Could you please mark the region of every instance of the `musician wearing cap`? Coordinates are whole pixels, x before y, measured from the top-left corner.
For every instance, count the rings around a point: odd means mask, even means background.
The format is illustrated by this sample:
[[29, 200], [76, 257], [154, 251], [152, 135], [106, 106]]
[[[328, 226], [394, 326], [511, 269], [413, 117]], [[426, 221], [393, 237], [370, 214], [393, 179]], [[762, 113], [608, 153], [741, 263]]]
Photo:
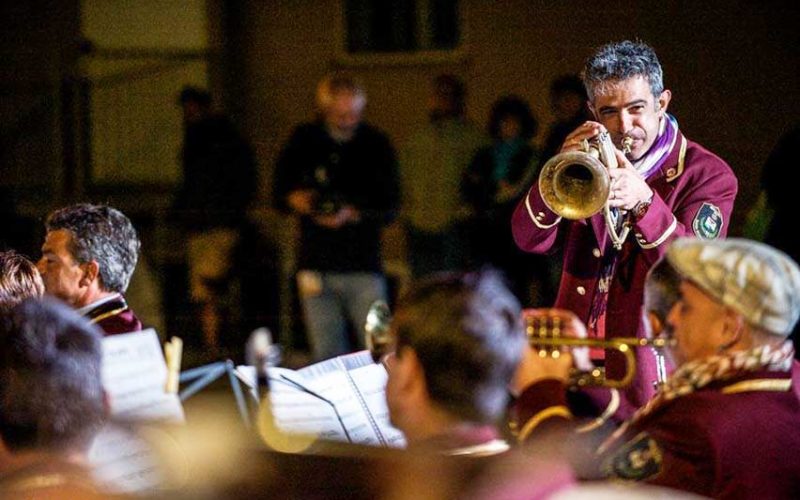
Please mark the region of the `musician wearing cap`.
[[[684, 136], [675, 117], [667, 113], [672, 94], [664, 88], [662, 68], [653, 48], [639, 41], [624, 41], [601, 46], [587, 61], [581, 75], [589, 98], [588, 105], [596, 121], [587, 121], [567, 136], [560, 152], [543, 167], [540, 178], [517, 207], [511, 220], [517, 246], [532, 253], [549, 254], [563, 250], [562, 276], [555, 307], [573, 311], [587, 326], [590, 337], [601, 339], [619, 337], [644, 337], [645, 331], [638, 312], [642, 304], [645, 275], [675, 237], [690, 235], [712, 240], [726, 236], [738, 182], [726, 162]], [[632, 386], [623, 393], [619, 416], [624, 417], [652, 397], [656, 363], [648, 348], [639, 350], [638, 372]], [[598, 163], [597, 156], [603, 163], [591, 175], [602, 195], [596, 214], [579, 205], [598, 193], [586, 191], [564, 193], [560, 186], [546, 184], [546, 172], [554, 172], [553, 180], [566, 179], [565, 185], [585, 185], [581, 174], [570, 180], [575, 164]], [[621, 379], [624, 371], [623, 359], [614, 351], [595, 350], [591, 355], [596, 364], [605, 364], [606, 378]], [[600, 409], [611, 410], [607, 393], [595, 394]], [[543, 194], [550, 190], [566, 198], [548, 201]]]
[[[666, 264], [677, 277], [677, 300], [668, 312], [662, 335], [675, 342], [667, 351], [678, 367], [652, 399], [596, 448], [583, 452], [592, 456], [602, 475], [627, 480], [637, 480], [712, 497], [771, 498], [797, 498], [800, 493], [800, 400], [791, 380], [800, 376], [800, 366], [793, 358], [793, 348], [787, 337], [800, 316], [800, 267], [785, 254], [764, 244], [742, 239], [710, 240], [683, 237], [672, 243], [666, 254]], [[573, 357], [567, 351], [557, 358], [541, 357], [529, 347], [515, 379], [515, 389], [521, 392], [513, 412], [521, 441], [535, 441], [548, 430], [572, 428], [573, 418], [565, 403], [564, 388]], [[648, 287], [649, 292], [658, 293], [659, 287]], [[574, 440], [581, 440], [580, 434], [570, 434]]]

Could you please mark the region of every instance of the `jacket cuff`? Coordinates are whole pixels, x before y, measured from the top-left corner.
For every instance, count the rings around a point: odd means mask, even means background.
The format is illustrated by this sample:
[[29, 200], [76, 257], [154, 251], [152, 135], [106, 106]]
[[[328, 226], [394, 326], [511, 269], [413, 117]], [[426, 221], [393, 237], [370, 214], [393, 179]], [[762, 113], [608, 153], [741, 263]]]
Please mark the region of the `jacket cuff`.
[[538, 191], [538, 184], [536, 182], [529, 190], [524, 201], [526, 210], [532, 222], [540, 229], [549, 229], [555, 226], [563, 219], [548, 208], [542, 199]]
[[658, 194], [654, 194], [651, 204], [647, 211], [641, 219], [637, 221], [634, 227], [636, 241], [642, 249], [653, 249], [665, 243], [677, 228], [677, 219], [670, 209]]

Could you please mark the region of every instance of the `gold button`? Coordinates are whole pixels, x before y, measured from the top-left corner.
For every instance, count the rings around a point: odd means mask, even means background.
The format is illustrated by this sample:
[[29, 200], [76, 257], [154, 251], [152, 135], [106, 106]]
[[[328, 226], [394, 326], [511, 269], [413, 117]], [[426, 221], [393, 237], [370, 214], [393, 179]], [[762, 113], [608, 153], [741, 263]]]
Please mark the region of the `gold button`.
[[668, 177], [671, 177], [675, 175], [676, 173], [676, 169], [674, 168], [669, 168], [666, 173]]
[[596, 249], [593, 249], [592, 253], [594, 257], [599, 258], [601, 255], [601, 253], [599, 248], [594, 248]]
[[585, 295], [586, 291], [584, 287], [582, 286], [578, 286], [576, 289], [578, 294], [582, 296]]
[[542, 213], [541, 211], [537, 213], [538, 218], [541, 220], [542, 217], [543, 219], [545, 215], [543, 211]]

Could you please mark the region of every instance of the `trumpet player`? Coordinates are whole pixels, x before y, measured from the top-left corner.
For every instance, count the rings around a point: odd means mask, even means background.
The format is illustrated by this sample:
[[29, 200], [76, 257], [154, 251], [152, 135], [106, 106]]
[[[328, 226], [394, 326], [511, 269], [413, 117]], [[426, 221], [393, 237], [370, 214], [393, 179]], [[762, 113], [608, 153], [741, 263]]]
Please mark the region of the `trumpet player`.
[[[663, 334], [675, 342], [666, 351], [678, 367], [655, 396], [594, 449], [583, 448], [567, 457], [574, 464], [593, 464], [594, 470], [582, 470], [580, 474], [646, 482], [716, 498], [796, 498], [800, 489], [800, 393], [794, 385], [800, 377], [800, 364], [793, 359], [794, 349], [787, 337], [800, 316], [800, 267], [787, 255], [765, 244], [739, 239], [713, 241], [683, 237], [673, 242], [666, 254], [666, 264], [677, 276], [677, 299], [667, 314]], [[564, 387], [573, 359], [567, 351], [555, 358], [539, 355], [529, 346], [516, 376], [514, 390], [520, 394], [513, 412], [521, 441], [542, 443], [542, 436], [558, 430], [561, 444], [583, 440], [587, 434], [572, 433], [573, 416], [566, 403]], [[648, 287], [648, 293], [663, 293], [663, 287]]]
[[[550, 208], [543, 199], [538, 181], [518, 205], [512, 217], [512, 228], [516, 244], [525, 251], [540, 254], [563, 255], [562, 276], [554, 307], [573, 311], [587, 327], [589, 336], [598, 339], [645, 336], [644, 326], [638, 313], [642, 305], [645, 275], [674, 238], [690, 235], [705, 239], [718, 239], [726, 235], [737, 188], [736, 176], [723, 160], [683, 135], [676, 118], [667, 112], [672, 95], [664, 86], [662, 68], [653, 48], [640, 41], [623, 41], [602, 46], [586, 60], [582, 75], [593, 120], [584, 123], [567, 136], [561, 148], [561, 154], [589, 150], [592, 143], [606, 137], [613, 143], [612, 161], [620, 168], [608, 168], [608, 196], [604, 200], [613, 215], [609, 219], [600, 213], [576, 220], [569, 220]], [[649, 350], [639, 350], [638, 372], [632, 384], [622, 395], [618, 416], [623, 417], [652, 397], [656, 378], [656, 360]], [[621, 379], [624, 372], [624, 360], [617, 352], [599, 349], [591, 352], [593, 363], [605, 366], [606, 378]], [[592, 395], [600, 412], [610, 409], [611, 394], [603, 390]], [[609, 226], [625, 235], [619, 242], [609, 235]]]

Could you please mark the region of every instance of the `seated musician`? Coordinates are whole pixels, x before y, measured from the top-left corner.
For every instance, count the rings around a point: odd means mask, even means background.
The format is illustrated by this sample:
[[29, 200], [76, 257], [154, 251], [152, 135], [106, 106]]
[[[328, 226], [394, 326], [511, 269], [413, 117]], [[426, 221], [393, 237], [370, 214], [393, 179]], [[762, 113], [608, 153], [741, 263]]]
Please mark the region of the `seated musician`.
[[[793, 359], [793, 347], [786, 339], [800, 315], [800, 268], [788, 256], [766, 245], [742, 239], [710, 240], [683, 238], [675, 241], [666, 252], [666, 263], [678, 276], [671, 286], [664, 273], [648, 275], [648, 285], [659, 279], [665, 286], [646, 286], [645, 304], [655, 304], [660, 299], [652, 294], [677, 292], [677, 302], [670, 308], [660, 335], [675, 342], [666, 352], [677, 368], [650, 402], [642, 407], [595, 450], [584, 449], [569, 458], [578, 465], [595, 464], [595, 475], [645, 482], [714, 497], [795, 498], [800, 490], [800, 461], [796, 460], [800, 443], [800, 399], [791, 386], [800, 369]], [[528, 346], [515, 380], [515, 389], [521, 393], [513, 412], [520, 440], [528, 445], [554, 434], [573, 444], [582, 439], [565, 399], [565, 384], [572, 366], [572, 356], [566, 350], [560, 357], [542, 357]], [[545, 314], [564, 315], [563, 322], [575, 319], [568, 313], [552, 309]]]
[[0, 467], [0, 498], [39, 499], [51, 498], [68, 499], [108, 498], [97, 491], [86, 465], [87, 450], [106, 417], [106, 400], [101, 381], [101, 331], [69, 308], [51, 299], [27, 299], [0, 317], [0, 440], [9, 453]]
[[496, 272], [487, 270], [465, 274], [440, 274], [419, 282], [400, 300], [392, 325], [394, 351], [384, 358], [388, 373], [386, 396], [392, 423], [404, 433], [410, 449], [423, 449], [446, 455], [477, 456], [497, 454], [509, 448], [501, 438], [496, 425], [506, 409], [509, 383], [518, 363], [524, 342], [520, 306]]
[[78, 204], [59, 209], [49, 215], [45, 224], [47, 232], [38, 267], [44, 281], [47, 294], [61, 299], [98, 326], [107, 335], [112, 335], [142, 330], [142, 324], [127, 303], [124, 296], [138, 259], [140, 244], [136, 231], [131, 222], [122, 212], [111, 207], [102, 205]]

